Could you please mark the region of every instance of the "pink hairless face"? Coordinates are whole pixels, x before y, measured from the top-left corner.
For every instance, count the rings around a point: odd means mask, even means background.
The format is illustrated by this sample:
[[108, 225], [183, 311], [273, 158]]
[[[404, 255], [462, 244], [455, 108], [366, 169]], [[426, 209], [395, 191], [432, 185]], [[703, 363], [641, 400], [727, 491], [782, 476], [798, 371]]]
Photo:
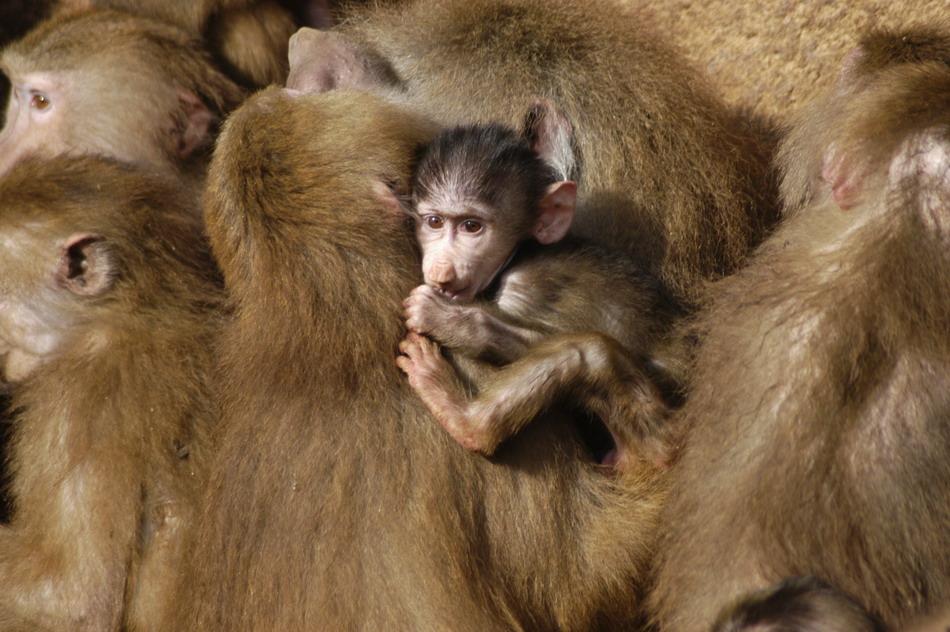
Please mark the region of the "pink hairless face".
[[438, 290], [447, 297], [462, 302], [471, 301], [487, 287], [507, 263], [521, 236], [500, 229], [494, 217], [496, 213], [480, 201], [454, 200], [428, 200], [417, 209], [417, 237], [423, 252], [422, 270], [425, 283]]
[[497, 209], [481, 200], [447, 196], [421, 201], [417, 209], [417, 237], [423, 252], [422, 269], [425, 283], [438, 290], [447, 297], [462, 302], [471, 301], [487, 288], [508, 263], [520, 242], [527, 238], [533, 238], [543, 244], [551, 244], [561, 240], [568, 232], [574, 212], [577, 185], [570, 181], [561, 181], [550, 185], [540, 203], [539, 217], [525, 234], [506, 226], [503, 221], [519, 212], [511, 209]]

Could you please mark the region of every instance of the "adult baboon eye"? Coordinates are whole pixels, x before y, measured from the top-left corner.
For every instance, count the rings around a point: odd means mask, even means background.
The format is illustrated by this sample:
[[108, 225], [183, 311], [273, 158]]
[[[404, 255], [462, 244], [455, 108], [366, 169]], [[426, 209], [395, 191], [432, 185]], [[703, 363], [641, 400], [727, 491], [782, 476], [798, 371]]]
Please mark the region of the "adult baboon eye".
[[33, 93], [31, 100], [31, 106], [38, 110], [44, 110], [50, 106], [50, 102], [46, 95], [39, 93]]
[[481, 222], [474, 220], [466, 220], [462, 225], [463, 231], [467, 233], [477, 233], [481, 230], [483, 226]]
[[428, 227], [436, 230], [441, 229], [444, 225], [444, 218], [440, 216], [436, 215], [429, 215], [424, 218], [425, 223]]

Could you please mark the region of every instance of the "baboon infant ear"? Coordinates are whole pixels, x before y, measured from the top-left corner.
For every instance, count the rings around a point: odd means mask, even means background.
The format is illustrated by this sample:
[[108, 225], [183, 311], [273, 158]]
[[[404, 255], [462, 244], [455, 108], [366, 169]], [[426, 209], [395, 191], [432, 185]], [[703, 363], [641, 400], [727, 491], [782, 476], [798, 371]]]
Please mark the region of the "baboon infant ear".
[[574, 218], [576, 203], [577, 184], [572, 181], [559, 181], [548, 186], [539, 204], [540, 215], [534, 226], [532, 234], [538, 242], [545, 245], [556, 243], [566, 237]]

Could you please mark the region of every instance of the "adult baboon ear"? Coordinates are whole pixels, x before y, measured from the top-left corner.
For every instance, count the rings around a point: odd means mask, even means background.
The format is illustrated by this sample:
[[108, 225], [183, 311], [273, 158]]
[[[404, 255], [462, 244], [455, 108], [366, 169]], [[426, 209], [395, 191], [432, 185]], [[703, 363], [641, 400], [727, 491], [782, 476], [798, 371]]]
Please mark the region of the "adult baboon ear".
[[57, 283], [79, 296], [97, 296], [108, 290], [112, 283], [114, 272], [113, 261], [104, 237], [100, 235], [85, 233], [78, 233], [69, 237], [61, 246], [60, 260], [56, 275]]
[[341, 34], [305, 27], [300, 29], [290, 38], [288, 52], [290, 70], [285, 84], [286, 88], [302, 92], [322, 92], [346, 88], [368, 91], [379, 88], [393, 87], [399, 84], [398, 77], [389, 63], [373, 51], [368, 50], [351, 41]]
[[564, 180], [575, 179], [576, 161], [574, 150], [574, 129], [568, 117], [549, 99], [539, 98], [529, 108], [523, 121], [522, 135], [537, 154], [557, 171], [558, 176]]
[[823, 162], [821, 174], [823, 179], [830, 185], [832, 198], [842, 211], [849, 210], [858, 204], [864, 178], [859, 167], [853, 163], [837, 145], [832, 144], [827, 151]]
[[212, 118], [211, 112], [204, 102], [192, 92], [185, 90], [179, 90], [178, 95], [179, 106], [181, 115], [180, 124], [176, 126], [175, 133], [171, 141], [172, 145], [170, 153], [180, 158], [187, 158], [200, 146], [204, 144], [208, 136]]
[[544, 245], [558, 242], [566, 236], [572, 223], [576, 206], [576, 183], [572, 181], [560, 181], [549, 185], [539, 204], [540, 208], [540, 214], [533, 228], [532, 235], [540, 243]]

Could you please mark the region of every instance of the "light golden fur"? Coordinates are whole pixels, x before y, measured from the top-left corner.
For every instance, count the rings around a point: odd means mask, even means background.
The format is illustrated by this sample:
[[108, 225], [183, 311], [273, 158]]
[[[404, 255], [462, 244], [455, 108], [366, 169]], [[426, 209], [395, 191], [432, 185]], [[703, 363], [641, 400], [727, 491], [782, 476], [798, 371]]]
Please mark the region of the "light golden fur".
[[683, 300], [695, 301], [705, 281], [736, 270], [773, 220], [767, 136], [753, 133], [724, 107], [699, 73], [645, 25], [642, 14], [607, 1], [579, 3], [562, 0], [421, 0], [380, 7], [353, 16], [338, 30], [389, 60], [401, 80], [406, 96], [446, 123], [499, 121], [519, 129], [527, 107], [539, 97], [551, 100], [573, 124], [577, 173], [560, 174], [579, 183], [578, 213], [573, 227], [577, 234], [637, 256]]
[[[165, 615], [176, 607], [170, 600], [199, 495], [204, 486], [217, 416], [209, 378], [221, 294], [219, 278], [202, 237], [199, 217], [173, 185], [101, 158], [60, 158], [20, 163], [0, 184], [0, 258], [3, 262], [1, 348], [7, 353], [37, 348], [31, 332], [55, 342], [10, 389], [16, 415], [9, 451], [13, 513], [9, 526], [0, 526], [0, 630], [166, 630]], [[93, 295], [72, 292], [58, 271], [64, 264], [60, 245], [77, 233], [96, 236], [99, 254], [83, 269], [108, 287]], [[34, 314], [30, 331], [15, 328], [10, 319], [18, 313]]]
[[400, 311], [403, 298], [418, 283], [419, 257], [405, 219], [379, 196], [381, 182], [405, 187], [416, 146], [437, 132], [428, 120], [367, 93], [339, 91], [293, 97], [277, 88], [254, 95], [227, 123], [212, 165], [205, 204], [209, 233], [234, 301], [235, 319], [224, 336], [223, 379], [227, 432], [216, 464], [194, 558], [194, 574], [183, 581], [181, 630], [376, 629], [480, 630], [506, 628], [582, 630], [628, 624], [638, 613], [637, 588], [650, 553], [664, 487], [651, 470], [632, 471], [611, 480], [597, 470], [568, 424], [541, 421], [523, 433], [491, 462], [460, 449], [429, 415], [394, 364], [398, 344], [405, 334]]
[[668, 533], [662, 546], [653, 605], [661, 629], [674, 632], [706, 628], [724, 605], [746, 592], [795, 574], [814, 574], [847, 593], [893, 629], [950, 601], [950, 340], [948, 336], [950, 259], [950, 179], [948, 39], [929, 29], [867, 36], [862, 53], [846, 62], [843, 78], [830, 96], [807, 111], [782, 151], [789, 220], [763, 247], [747, 269], [717, 285], [715, 298], [698, 326], [704, 335], [683, 417], [693, 428], [675, 476], [675, 493], [665, 516]]

